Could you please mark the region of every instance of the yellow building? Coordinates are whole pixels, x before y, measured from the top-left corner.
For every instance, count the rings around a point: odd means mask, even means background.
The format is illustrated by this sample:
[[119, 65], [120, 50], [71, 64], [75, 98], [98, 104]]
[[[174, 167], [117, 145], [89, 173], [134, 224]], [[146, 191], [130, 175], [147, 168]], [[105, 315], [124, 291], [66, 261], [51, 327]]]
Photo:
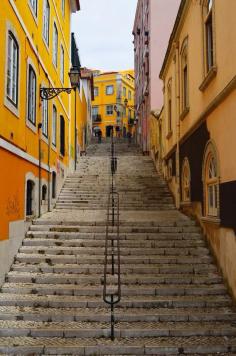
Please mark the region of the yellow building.
[[180, 208], [187, 213], [196, 217], [201, 225], [214, 252], [231, 289], [236, 297], [236, 235], [236, 162], [235, 158], [236, 146], [235, 136], [236, 128], [235, 114], [236, 110], [236, 48], [235, 33], [236, 29], [235, 20], [236, 4], [235, 0], [212, 0], [194, 1], [182, 0], [167, 51], [160, 75], [164, 83], [164, 103], [162, 129], [162, 139], [164, 143], [165, 174], [176, 201], [176, 206]]
[[114, 72], [106, 72], [94, 71], [94, 100], [92, 108], [93, 130], [94, 136], [100, 129], [102, 133], [102, 137], [109, 137], [111, 129], [114, 128], [114, 135], [121, 137], [125, 137], [128, 132], [133, 132], [134, 120], [134, 70], [126, 70], [128, 71]]
[[68, 172], [75, 168], [75, 159], [78, 159], [79, 149], [84, 150], [85, 141], [81, 136], [81, 124], [87, 131], [88, 109], [88, 104], [91, 105], [91, 98], [88, 94], [88, 89], [81, 79], [78, 87], [70, 93], [64, 92], [50, 100], [42, 100], [42, 88], [71, 88], [71, 83], [68, 74], [72, 66], [79, 71], [79, 59], [76, 55], [76, 44], [70, 32], [71, 14], [80, 9], [79, 0], [23, 0], [19, 1], [9, 0], [1, 0], [0, 5], [1, 20], [0, 25], [0, 49], [1, 53], [0, 66], [0, 76], [2, 80], [2, 92], [0, 98], [0, 210], [1, 214], [0, 225], [0, 280], [8, 268], [15, 253], [23, 237], [28, 221], [51, 208], [55, 202], [58, 193]]

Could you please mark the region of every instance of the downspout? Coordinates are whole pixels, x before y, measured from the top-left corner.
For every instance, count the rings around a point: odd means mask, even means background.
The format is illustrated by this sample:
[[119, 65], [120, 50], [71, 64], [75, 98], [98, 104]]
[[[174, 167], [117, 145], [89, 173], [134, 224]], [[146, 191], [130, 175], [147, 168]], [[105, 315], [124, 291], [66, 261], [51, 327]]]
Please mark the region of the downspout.
[[77, 123], [77, 118], [76, 105], [77, 107], [76, 101], [77, 87], [74, 88], [75, 98], [75, 119], [74, 136], [75, 136], [74, 139], [74, 160], [75, 160], [74, 165], [74, 169], [76, 172], [77, 164], [77, 131], [76, 127]]
[[180, 63], [179, 42], [175, 42], [176, 54], [177, 79], [177, 97], [176, 95], [177, 103], [177, 111], [176, 140], [176, 180], [177, 186], [176, 205], [177, 209], [181, 208], [180, 207], [180, 147], [179, 143], [180, 139]]
[[50, 156], [51, 142], [50, 137], [49, 135], [48, 142], [48, 212], [50, 212], [50, 208], [51, 204], [50, 199], [51, 194], [50, 183], [51, 179], [50, 164]]
[[38, 159], [39, 164], [38, 165], [39, 182], [38, 197], [38, 217], [41, 217], [41, 135], [42, 123], [39, 123], [38, 126]]

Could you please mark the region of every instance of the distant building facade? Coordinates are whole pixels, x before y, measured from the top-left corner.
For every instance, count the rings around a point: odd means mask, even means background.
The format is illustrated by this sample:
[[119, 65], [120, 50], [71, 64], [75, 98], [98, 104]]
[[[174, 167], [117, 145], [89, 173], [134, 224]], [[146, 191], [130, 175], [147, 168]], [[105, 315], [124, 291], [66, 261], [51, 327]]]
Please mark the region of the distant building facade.
[[236, 5], [235, 0], [212, 0], [194, 1], [182, 0], [161, 71], [160, 76], [164, 83], [164, 105], [163, 112], [155, 117], [161, 128], [163, 170], [178, 207], [188, 214], [195, 216], [201, 224], [226, 278], [236, 297], [236, 241], [235, 237], [236, 229], [236, 142], [235, 138], [236, 126], [235, 114], [236, 110], [236, 43], [235, 39], [236, 27], [235, 17]]
[[151, 141], [150, 130], [153, 125], [151, 112], [161, 110], [163, 105], [162, 84], [158, 77], [164, 57], [165, 51], [167, 47], [169, 37], [177, 12], [180, 0], [138, 0], [135, 19], [133, 28], [134, 42], [135, 76], [135, 84], [136, 90], [135, 95], [136, 117], [138, 121], [137, 128], [137, 140], [144, 153], [149, 153], [152, 151], [155, 157], [156, 152]]
[[100, 130], [103, 137], [110, 137], [112, 128], [115, 136], [124, 137], [126, 136], [128, 132], [133, 132], [134, 122], [134, 70], [126, 70], [128, 71], [112, 72], [106, 72], [94, 71], [94, 100], [92, 108], [93, 132], [95, 136]]

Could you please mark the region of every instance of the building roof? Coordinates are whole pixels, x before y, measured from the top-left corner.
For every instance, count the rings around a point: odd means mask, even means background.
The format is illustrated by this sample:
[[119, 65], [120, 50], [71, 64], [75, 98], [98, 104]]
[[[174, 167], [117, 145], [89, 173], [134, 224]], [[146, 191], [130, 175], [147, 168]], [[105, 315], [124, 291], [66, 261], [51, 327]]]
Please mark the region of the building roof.
[[169, 56], [175, 36], [176, 33], [180, 23], [184, 10], [186, 3], [187, 5], [187, 0], [181, 0], [181, 1], [177, 15], [174, 26], [172, 32], [170, 36], [168, 47], [166, 52], [163, 64], [159, 75], [160, 79], [162, 79], [164, 71], [166, 67]]

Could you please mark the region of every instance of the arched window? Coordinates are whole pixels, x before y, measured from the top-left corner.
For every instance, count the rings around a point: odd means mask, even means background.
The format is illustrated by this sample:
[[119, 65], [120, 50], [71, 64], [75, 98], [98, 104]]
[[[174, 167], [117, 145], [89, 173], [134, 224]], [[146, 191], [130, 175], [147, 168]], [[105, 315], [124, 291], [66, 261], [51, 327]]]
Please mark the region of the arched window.
[[191, 175], [189, 162], [187, 158], [185, 158], [183, 162], [182, 169], [182, 174], [181, 178], [182, 178], [181, 182], [182, 194], [182, 201], [185, 202], [189, 202], [191, 199], [191, 185], [190, 187], [191, 179]]
[[33, 200], [34, 186], [34, 182], [31, 180], [27, 180], [26, 189], [26, 215], [29, 216], [33, 215]]
[[56, 197], [56, 173], [54, 172], [52, 172], [52, 198], [55, 199]]
[[206, 151], [205, 155], [204, 168], [204, 184], [205, 206], [205, 212], [207, 216], [211, 216], [216, 217], [219, 215], [219, 180], [218, 165], [216, 152], [213, 145], [209, 144]]
[[45, 201], [47, 197], [47, 186], [44, 184], [42, 187], [42, 200]]
[[183, 43], [182, 45], [181, 52], [181, 67], [182, 95], [182, 109], [183, 111], [188, 108], [189, 104], [189, 97], [188, 74], [188, 39], [186, 38]]

